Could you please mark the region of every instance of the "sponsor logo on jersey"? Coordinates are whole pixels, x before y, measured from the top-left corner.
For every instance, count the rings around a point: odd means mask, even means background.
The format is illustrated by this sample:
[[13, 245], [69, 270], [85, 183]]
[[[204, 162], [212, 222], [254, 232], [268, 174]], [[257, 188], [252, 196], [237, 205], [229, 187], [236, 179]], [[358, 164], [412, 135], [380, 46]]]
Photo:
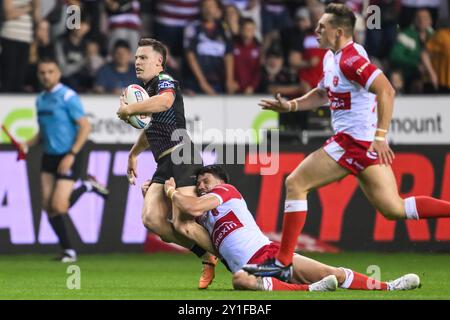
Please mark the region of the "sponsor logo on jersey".
[[364, 70], [369, 64], [369, 62], [366, 62], [366, 63], [359, 68], [358, 68], [356, 72], [358, 74], [356, 75], [361, 75], [361, 74]]
[[345, 64], [350, 67], [354, 64], [353, 63], [357, 61], [357, 59], [358, 61], [360, 57], [358, 56], [353, 56], [351, 57], [347, 59], [346, 58]]
[[357, 162], [355, 161], [354, 160], [353, 166], [354, 166], [359, 169], [362, 170], [364, 169], [364, 166], [363, 166]]
[[351, 93], [349, 92], [334, 92], [328, 89], [327, 92], [330, 103], [330, 109], [333, 110], [347, 110], [351, 109]]
[[338, 76], [334, 76], [333, 79], [333, 84], [336, 88], [338, 86], [339, 78]]
[[158, 78], [160, 79], [158, 80], [168, 80], [173, 81], [174, 79], [170, 76], [166, 74], [160, 74]]
[[376, 160], [378, 158], [378, 154], [376, 152], [372, 151], [368, 151], [366, 154], [367, 157], [371, 159]]
[[215, 208], [211, 210], [211, 214], [214, 216], [218, 216], [219, 214], [219, 210], [218, 212], [217, 208]]
[[169, 81], [160, 81], [158, 85], [158, 88], [161, 89], [174, 88], [174, 86], [173, 82]]
[[238, 229], [243, 227], [243, 225], [234, 213], [233, 211], [229, 211], [228, 213], [218, 220], [216, 222], [214, 225], [212, 235], [213, 245], [218, 249], [225, 238], [233, 232]]

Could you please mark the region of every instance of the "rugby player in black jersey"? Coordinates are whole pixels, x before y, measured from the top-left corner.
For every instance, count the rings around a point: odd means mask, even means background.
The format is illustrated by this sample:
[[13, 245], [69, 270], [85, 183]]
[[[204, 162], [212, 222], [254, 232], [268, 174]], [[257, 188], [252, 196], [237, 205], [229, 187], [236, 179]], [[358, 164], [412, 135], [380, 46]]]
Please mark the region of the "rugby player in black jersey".
[[[178, 244], [189, 249], [203, 259], [203, 271], [199, 283], [199, 289], [207, 288], [214, 278], [214, 268], [218, 259], [207, 251], [214, 252], [209, 235], [205, 229], [194, 221], [191, 216], [180, 212], [177, 207], [173, 207], [164, 193], [164, 182], [173, 176], [177, 184], [177, 191], [187, 195], [195, 195], [195, 171], [202, 166], [201, 159], [187, 135], [181, 132], [186, 129], [183, 100], [178, 82], [164, 71], [166, 60], [166, 48], [161, 42], [150, 38], [142, 38], [139, 42], [135, 57], [135, 65], [137, 78], [142, 81], [145, 89], [149, 93], [150, 99], [127, 105], [121, 95], [119, 110], [116, 115], [125, 122], [129, 116], [136, 114], [152, 114], [151, 123], [143, 130], [138, 139], [131, 149], [129, 155], [127, 173], [130, 184], [135, 184], [135, 179], [137, 175], [137, 156], [149, 147], [157, 163], [157, 168], [154, 174], [148, 191], [145, 195], [142, 216], [143, 222], [147, 229], [157, 234], [166, 242]], [[181, 157], [183, 161], [179, 165], [173, 156]], [[172, 212], [172, 220], [169, 219]], [[185, 153], [190, 153], [187, 157]]]

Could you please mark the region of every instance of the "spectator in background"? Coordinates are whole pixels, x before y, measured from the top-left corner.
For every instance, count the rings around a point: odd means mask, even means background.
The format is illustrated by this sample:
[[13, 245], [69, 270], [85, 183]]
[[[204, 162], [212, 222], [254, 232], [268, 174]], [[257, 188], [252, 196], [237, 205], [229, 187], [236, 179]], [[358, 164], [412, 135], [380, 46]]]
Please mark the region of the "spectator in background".
[[399, 95], [403, 95], [404, 93], [404, 82], [402, 72], [399, 70], [393, 70], [390, 72], [389, 79], [389, 80], [395, 90], [397, 96]]
[[431, 38], [427, 43], [427, 49], [431, 58], [431, 62], [435, 71], [437, 75], [439, 89], [439, 93], [450, 93], [450, 24], [447, 20], [447, 26], [443, 28], [438, 30]]
[[82, 14], [85, 16], [86, 12], [81, 1], [82, 0], [67, 0], [63, 1], [55, 1], [52, 10], [46, 15], [46, 19], [50, 24], [50, 37], [52, 42], [56, 41], [68, 32], [66, 24], [67, 20], [67, 11], [69, 6], [76, 6], [80, 8]]
[[[317, 36], [314, 31], [316, 24], [312, 23], [310, 12], [307, 8], [299, 8], [296, 13], [296, 25], [292, 28], [282, 32], [282, 38], [287, 45], [288, 51], [288, 59], [289, 66], [295, 70], [299, 76], [299, 81], [303, 87], [308, 91], [312, 88], [316, 87], [322, 76], [322, 62], [327, 50], [319, 48], [319, 45], [317, 41]], [[321, 11], [320, 7], [313, 9], [320, 13]]]
[[27, 68], [27, 73], [25, 83], [25, 92], [36, 92], [40, 91], [40, 87], [39, 82], [37, 75], [37, 65], [40, 60], [48, 58], [54, 59], [55, 55], [54, 45], [51, 41], [50, 36], [50, 25], [47, 20], [41, 20], [37, 25], [35, 31], [35, 35], [34, 40], [30, 48], [29, 62]]
[[90, 23], [86, 16], [82, 16], [79, 28], [72, 29], [55, 43], [55, 50], [56, 58], [62, 73], [62, 82], [77, 91], [82, 92], [87, 88], [86, 77], [83, 71], [85, 71], [86, 60], [85, 56], [88, 40], [86, 36], [90, 29]]
[[401, 0], [401, 11], [399, 23], [401, 29], [405, 29], [414, 22], [414, 18], [418, 9], [427, 9], [431, 15], [433, 29], [436, 25], [435, 24], [437, 20], [438, 12], [439, 7], [442, 1], [447, 1], [445, 0]]
[[255, 23], [256, 27], [256, 36], [257, 40], [263, 43], [263, 30], [262, 11], [262, 7], [260, 1], [261, 0], [248, 0], [246, 5], [244, 9], [240, 9], [241, 15], [243, 17], [251, 18]]
[[4, 21], [1, 27], [0, 35], [1, 39], [1, 54], [0, 59], [1, 81], [2, 91], [7, 92], [21, 92], [24, 88], [29, 58], [30, 45], [33, 41], [33, 25], [41, 20], [39, 0], [3, 0], [2, 6], [3, 6]]
[[[282, 51], [281, 45], [273, 45], [267, 52], [266, 61], [263, 67], [261, 85], [259, 91], [275, 95], [279, 93], [283, 96], [289, 99], [304, 94], [307, 90], [300, 85], [299, 85], [297, 73], [292, 71], [289, 67], [284, 66], [284, 54]], [[296, 112], [294, 113], [280, 113], [279, 118], [280, 124], [280, 128], [284, 130], [297, 130], [302, 128], [306, 128], [307, 120], [307, 112]]]
[[234, 40], [240, 36], [240, 23], [241, 17], [240, 13], [238, 9], [235, 5], [226, 5], [224, 8], [224, 21], [226, 25], [232, 39]]
[[241, 24], [240, 31], [240, 36], [233, 44], [234, 78], [238, 86], [237, 93], [243, 93], [247, 95], [251, 95], [255, 92], [259, 85], [261, 77], [261, 55], [260, 53], [261, 47], [255, 36], [256, 27], [254, 21], [249, 18], [243, 18]]
[[379, 6], [382, 13], [381, 16], [381, 28], [377, 29], [377, 28], [366, 29], [366, 34], [365, 47], [369, 56], [378, 58], [379, 59], [387, 59], [396, 39], [398, 18], [400, 13], [400, 7], [398, 1], [392, 0], [371, 0], [370, 4]]
[[427, 9], [418, 9], [413, 24], [399, 34], [390, 55], [391, 63], [401, 70], [406, 84], [406, 93], [423, 93], [424, 76], [428, 75], [435, 87], [437, 84], [437, 77], [431, 65], [428, 54], [425, 49], [425, 45], [432, 35], [433, 31], [431, 24], [431, 16]]
[[283, 0], [267, 0], [263, 2], [262, 13], [262, 29], [263, 37], [266, 37], [269, 33], [276, 32], [284, 28], [292, 27], [292, 21], [291, 17]]
[[129, 45], [125, 40], [118, 40], [114, 47], [112, 56], [114, 61], [105, 65], [99, 70], [95, 80], [94, 91], [97, 93], [106, 93], [121, 94], [127, 86], [134, 83], [138, 83], [136, 76], [134, 65], [131, 61], [132, 55]]
[[274, 44], [267, 52], [266, 62], [263, 66], [261, 83], [259, 91], [261, 92], [273, 94], [279, 93], [283, 96], [288, 98], [301, 95], [301, 91], [299, 86], [297, 74], [288, 67], [284, 65], [284, 54], [280, 45]]
[[217, 0], [203, 0], [201, 4], [201, 21], [196, 21], [189, 24], [185, 29], [184, 44], [187, 62], [190, 68], [191, 74], [187, 75], [185, 86], [188, 90], [198, 93], [214, 94], [219, 93], [231, 93], [235, 92], [237, 88], [233, 76], [233, 66], [232, 45], [221, 22], [216, 18], [220, 16], [220, 6]]
[[252, 0], [222, 0], [222, 3], [225, 7], [230, 5], [234, 6], [239, 10], [244, 10], [248, 7], [248, 3]]
[[164, 42], [164, 43], [169, 49], [173, 57], [179, 57], [183, 55], [183, 36], [184, 28], [191, 22], [195, 20], [199, 17], [201, 0], [192, 0], [188, 1], [184, 0], [174, 0], [169, 2], [163, 1], [158, 1], [156, 5], [156, 20], [154, 26], [155, 35], [156, 39]]
[[104, 65], [105, 61], [104, 57], [100, 53], [100, 47], [98, 43], [94, 41], [88, 41], [86, 48], [86, 59], [85, 70], [84, 72], [86, 76], [86, 83], [88, 90], [93, 89], [95, 79], [100, 68]]
[[136, 52], [138, 46], [138, 42], [140, 38], [141, 20], [139, 15], [140, 11], [140, 2], [136, 0], [105, 0], [105, 3], [108, 15], [109, 35], [108, 52], [112, 52], [115, 43], [120, 39], [128, 41], [132, 52]]

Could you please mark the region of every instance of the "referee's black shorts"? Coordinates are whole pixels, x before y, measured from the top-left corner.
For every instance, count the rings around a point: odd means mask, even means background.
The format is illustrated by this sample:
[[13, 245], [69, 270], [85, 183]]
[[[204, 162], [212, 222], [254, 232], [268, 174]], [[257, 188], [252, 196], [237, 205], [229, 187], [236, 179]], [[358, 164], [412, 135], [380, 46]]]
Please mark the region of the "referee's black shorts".
[[66, 179], [76, 181], [81, 178], [85, 168], [87, 157], [86, 159], [87, 153], [84, 146], [80, 151], [75, 157], [75, 159], [71, 169], [66, 174], [62, 175], [57, 172], [57, 169], [61, 161], [66, 154], [56, 155], [52, 155], [44, 153], [42, 157], [41, 168], [41, 172], [49, 173], [54, 175], [56, 179]]
[[[154, 183], [163, 184], [172, 176], [175, 180], [177, 187], [196, 186], [196, 171], [203, 166], [200, 154], [192, 144], [190, 148], [184, 149], [183, 146], [177, 147], [182, 149], [180, 150], [176, 149], [176, 150], [161, 157], [157, 161], [157, 168], [154, 174], [151, 182]], [[172, 157], [173, 152], [175, 156], [183, 157], [184, 161], [181, 163], [174, 163]], [[191, 150], [190, 154], [184, 160], [184, 154], [185, 150]]]

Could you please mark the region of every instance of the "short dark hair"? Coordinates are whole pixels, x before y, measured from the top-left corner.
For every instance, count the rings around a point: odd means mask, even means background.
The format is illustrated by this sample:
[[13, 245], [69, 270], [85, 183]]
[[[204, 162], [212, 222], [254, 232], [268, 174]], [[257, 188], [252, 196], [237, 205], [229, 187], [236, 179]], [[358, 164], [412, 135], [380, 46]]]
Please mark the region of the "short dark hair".
[[244, 18], [241, 18], [239, 22], [240, 22], [240, 26], [242, 27], [246, 24], [251, 24], [255, 25], [255, 21], [251, 18], [247, 17], [242, 17]]
[[117, 40], [114, 44], [113, 51], [114, 51], [119, 48], [125, 48], [129, 50], [130, 50], [130, 46], [129, 42], [123, 39], [121, 39]]
[[152, 47], [153, 50], [161, 54], [163, 59], [162, 63], [162, 67], [165, 68], [166, 63], [167, 49], [165, 45], [161, 42], [155, 39], [151, 38], [141, 38], [138, 43], [139, 48], [140, 47], [144, 46], [148, 46]]
[[226, 183], [229, 183], [230, 179], [228, 174], [222, 166], [216, 165], [212, 164], [214, 165], [203, 166], [205, 167], [199, 168], [196, 172], [196, 178], [197, 180], [199, 176], [204, 174], [209, 173], [218, 178], [222, 180]]
[[356, 17], [352, 10], [348, 7], [343, 4], [331, 3], [326, 7], [325, 12], [334, 15], [330, 21], [330, 23], [335, 27], [341, 27], [348, 32], [346, 33], [352, 34], [355, 26], [356, 21]]
[[41, 64], [53, 63], [54, 64], [59, 68], [60, 68], [58, 63], [56, 59], [52, 57], [43, 57], [45, 58], [41, 58], [37, 63], [37, 67], [38, 66]]

